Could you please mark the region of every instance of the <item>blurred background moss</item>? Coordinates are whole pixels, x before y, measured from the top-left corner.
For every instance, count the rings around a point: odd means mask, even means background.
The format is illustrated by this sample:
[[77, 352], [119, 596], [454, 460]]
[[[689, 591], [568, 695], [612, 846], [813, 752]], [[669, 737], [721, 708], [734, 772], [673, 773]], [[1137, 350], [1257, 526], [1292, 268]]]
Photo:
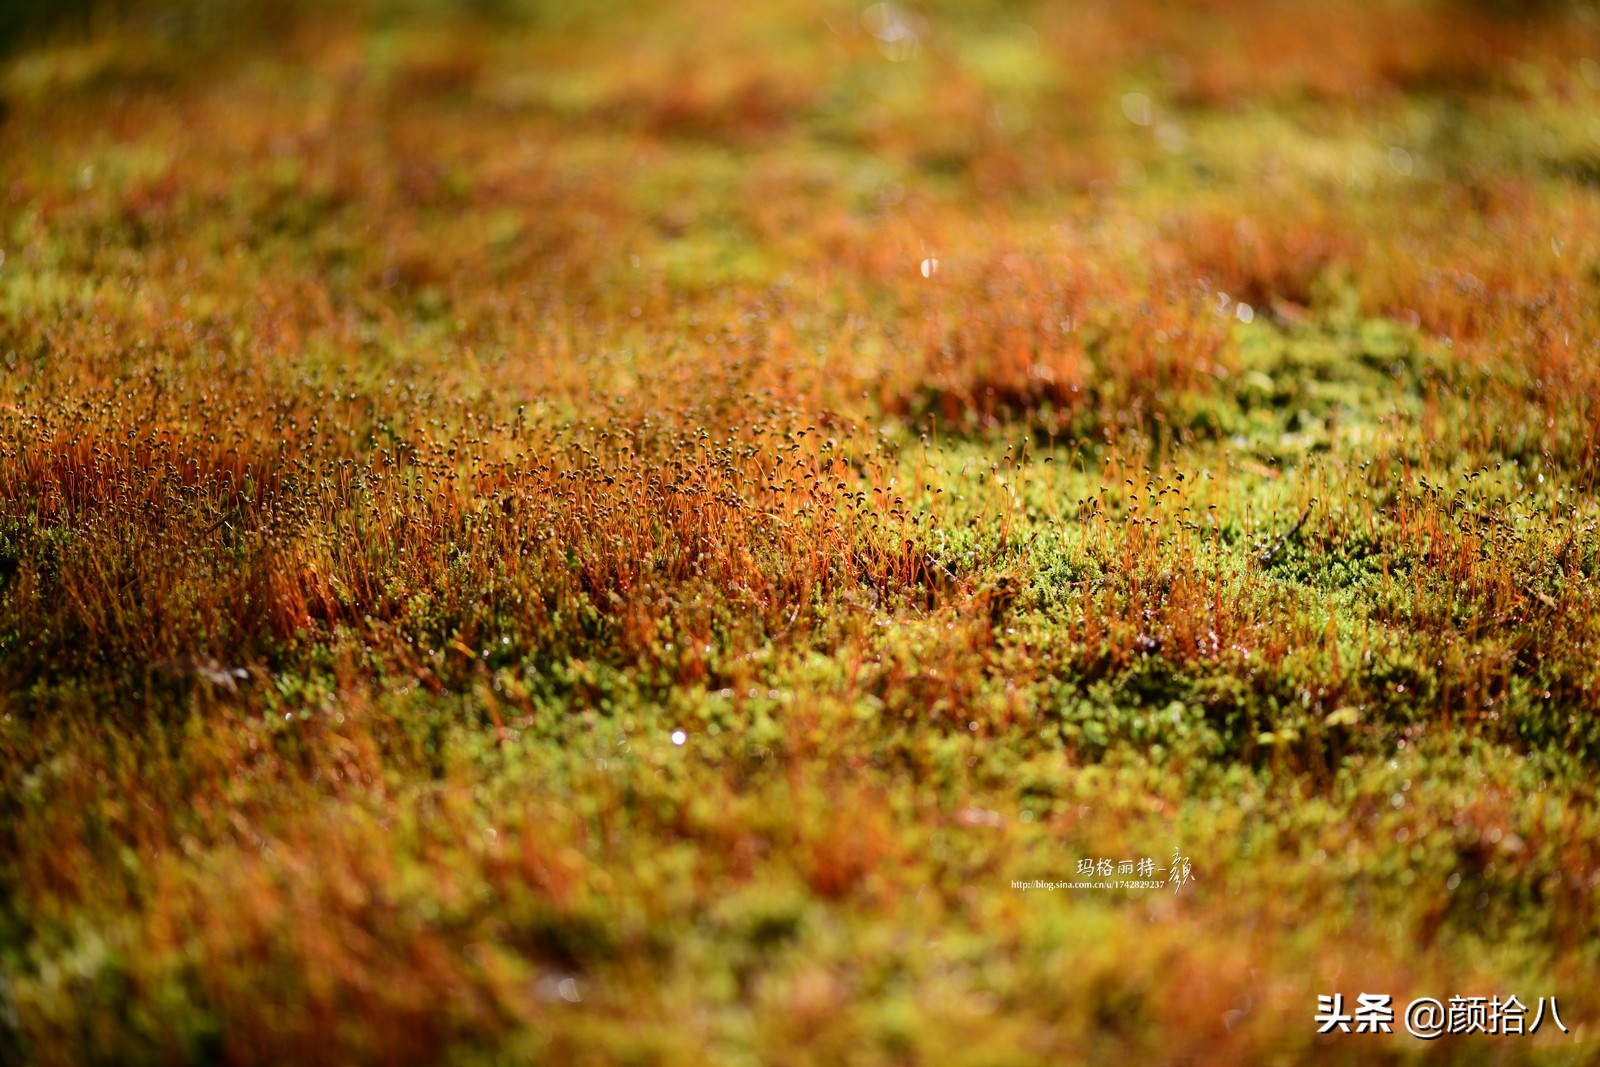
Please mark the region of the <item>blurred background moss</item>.
[[86, 27], [93, 9], [97, 6], [93, 0], [0, 0], [0, 47], [8, 51], [31, 36], [38, 35], [75, 25]]
[[94, 29], [121, 24], [194, 43], [220, 39], [230, 34], [255, 34], [287, 26], [299, 15], [341, 7], [377, 17], [462, 17], [535, 23], [552, 23], [568, 21], [618, 6], [617, 0], [594, 3], [572, 3], [565, 0], [345, 0], [341, 3], [315, 4], [300, 0], [0, 0], [0, 52], [9, 52], [26, 43], [44, 38], [86, 34]]

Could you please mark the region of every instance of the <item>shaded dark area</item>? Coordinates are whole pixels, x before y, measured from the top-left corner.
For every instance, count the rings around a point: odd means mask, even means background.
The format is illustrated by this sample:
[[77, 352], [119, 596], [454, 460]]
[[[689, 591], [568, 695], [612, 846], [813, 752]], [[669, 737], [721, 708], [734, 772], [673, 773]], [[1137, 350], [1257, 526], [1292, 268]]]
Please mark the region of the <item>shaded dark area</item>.
[[25, 41], [52, 33], [76, 30], [80, 32], [87, 29], [97, 5], [94, 0], [0, 0], [0, 52], [10, 52]]
[[262, 34], [288, 26], [301, 3], [297, 0], [77, 0], [0, 0], [0, 58], [37, 42], [86, 37], [95, 31], [118, 27], [151, 34], [155, 38], [191, 45], [213, 43], [226, 36], [256, 39]]

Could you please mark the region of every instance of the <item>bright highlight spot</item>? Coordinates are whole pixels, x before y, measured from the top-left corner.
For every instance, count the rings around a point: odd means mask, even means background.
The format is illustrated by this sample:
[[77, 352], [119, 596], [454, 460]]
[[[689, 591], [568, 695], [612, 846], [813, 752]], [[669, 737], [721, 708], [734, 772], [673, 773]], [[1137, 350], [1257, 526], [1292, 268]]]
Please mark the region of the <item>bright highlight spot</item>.
[[921, 263], [920, 267], [923, 278], [930, 278], [937, 272], [939, 264], [937, 258], [926, 258]]
[[903, 62], [915, 57], [920, 49], [921, 37], [927, 30], [926, 24], [917, 14], [895, 3], [874, 3], [861, 12], [861, 23], [877, 41], [881, 53], [888, 59], [895, 62]]
[[1130, 93], [1123, 96], [1122, 101], [1122, 109], [1125, 116], [1136, 125], [1149, 126], [1152, 121], [1152, 103], [1150, 97], [1143, 93]]
[[681, 746], [685, 744], [687, 737], [686, 733], [682, 730], [677, 730], [672, 733], [671, 737], [672, 743], [676, 746]]

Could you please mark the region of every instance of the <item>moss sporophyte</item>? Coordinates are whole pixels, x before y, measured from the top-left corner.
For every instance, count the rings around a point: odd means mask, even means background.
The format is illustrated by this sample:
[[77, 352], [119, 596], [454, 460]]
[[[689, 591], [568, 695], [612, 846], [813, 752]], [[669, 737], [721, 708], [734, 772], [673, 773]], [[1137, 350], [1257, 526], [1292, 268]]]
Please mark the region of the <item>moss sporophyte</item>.
[[1600, 30], [1591, 3], [1428, 0], [816, 3], [135, 0], [0, 7], [0, 746], [0, 1063], [1011, 1063], [1590, 1062], [1600, 938], [1600, 509]]

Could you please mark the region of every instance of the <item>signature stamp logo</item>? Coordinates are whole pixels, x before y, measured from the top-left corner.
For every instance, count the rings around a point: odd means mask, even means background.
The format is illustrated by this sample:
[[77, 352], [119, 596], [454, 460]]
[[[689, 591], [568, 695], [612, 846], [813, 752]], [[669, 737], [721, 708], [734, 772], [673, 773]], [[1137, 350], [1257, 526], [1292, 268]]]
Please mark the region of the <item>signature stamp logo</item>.
[[1087, 890], [1107, 890], [1114, 889], [1147, 890], [1170, 887], [1175, 894], [1191, 882], [1197, 880], [1191, 859], [1183, 854], [1180, 848], [1174, 847], [1172, 855], [1165, 866], [1159, 866], [1155, 858], [1147, 856], [1136, 858], [1086, 857], [1078, 859], [1075, 880], [1062, 881], [1046, 880], [1012, 880], [1012, 888], [1026, 891]]

